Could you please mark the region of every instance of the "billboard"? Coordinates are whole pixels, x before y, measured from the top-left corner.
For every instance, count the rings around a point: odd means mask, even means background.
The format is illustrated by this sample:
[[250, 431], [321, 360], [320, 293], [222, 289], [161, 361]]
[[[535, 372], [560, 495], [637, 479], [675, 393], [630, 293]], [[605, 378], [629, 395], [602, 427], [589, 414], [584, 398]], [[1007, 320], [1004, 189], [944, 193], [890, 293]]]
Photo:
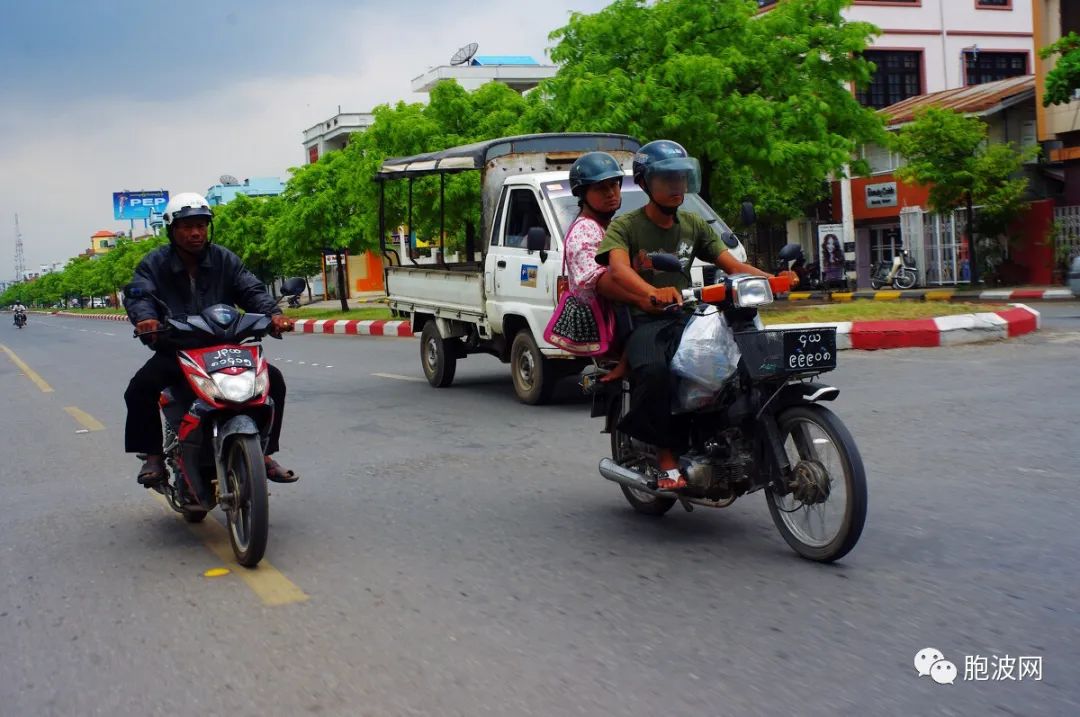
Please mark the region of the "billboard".
[[153, 213], [159, 214], [163, 212], [169, 198], [169, 193], [164, 190], [152, 190], [150, 191], [126, 191], [113, 193], [113, 201], [114, 219], [121, 220], [150, 219]]

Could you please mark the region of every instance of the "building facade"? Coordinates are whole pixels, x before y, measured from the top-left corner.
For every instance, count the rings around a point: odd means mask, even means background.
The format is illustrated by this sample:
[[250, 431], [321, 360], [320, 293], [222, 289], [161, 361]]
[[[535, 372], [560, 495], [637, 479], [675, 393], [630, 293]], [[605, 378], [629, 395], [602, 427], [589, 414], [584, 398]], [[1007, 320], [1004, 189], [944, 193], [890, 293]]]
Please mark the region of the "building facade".
[[[207, 190], [206, 195], [207, 202], [212, 206], [227, 204], [241, 194], [249, 197], [268, 196], [274, 196], [284, 192], [285, 184], [279, 177], [257, 177], [255, 178], [245, 179], [241, 182], [225, 184], [221, 183], [213, 185]], [[226, 177], [222, 179], [232, 179]]]

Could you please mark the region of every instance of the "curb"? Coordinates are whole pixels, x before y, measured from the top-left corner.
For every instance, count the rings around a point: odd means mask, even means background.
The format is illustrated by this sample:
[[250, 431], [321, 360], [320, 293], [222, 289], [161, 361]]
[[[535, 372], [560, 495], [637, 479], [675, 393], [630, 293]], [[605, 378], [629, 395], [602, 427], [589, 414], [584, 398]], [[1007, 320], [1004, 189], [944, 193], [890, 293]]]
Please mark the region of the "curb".
[[776, 301], [792, 301], [845, 302], [857, 300], [892, 301], [904, 300], [909, 301], [1041, 301], [1075, 300], [1080, 299], [1067, 289], [1026, 290], [1022, 289], [987, 290], [979, 292], [944, 288], [944, 289], [856, 291], [852, 292], [790, 292], [786, 295], [776, 297]]
[[828, 322], [820, 324], [794, 324], [768, 325], [768, 329], [803, 329], [819, 326], [837, 328], [837, 349], [876, 350], [900, 348], [926, 348], [986, 342], [1012, 338], [1036, 331], [1041, 327], [1041, 318], [1039, 312], [1023, 304], [1012, 304], [1010, 309], [999, 311], [911, 320], [838, 322]]
[[333, 334], [401, 337], [410, 337], [414, 336], [410, 321], [369, 320], [321, 320], [299, 319], [294, 322], [296, 332], [308, 334]]

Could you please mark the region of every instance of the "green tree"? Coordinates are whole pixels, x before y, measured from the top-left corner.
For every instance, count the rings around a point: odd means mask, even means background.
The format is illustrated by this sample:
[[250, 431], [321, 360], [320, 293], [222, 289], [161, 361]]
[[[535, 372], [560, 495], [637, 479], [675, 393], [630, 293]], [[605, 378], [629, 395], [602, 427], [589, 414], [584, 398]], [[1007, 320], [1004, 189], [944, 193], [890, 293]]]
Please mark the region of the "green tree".
[[779, 219], [799, 215], [808, 204], [820, 198], [823, 178], [849, 164], [859, 145], [883, 137], [882, 121], [874, 112], [859, 105], [848, 86], [870, 82], [872, 65], [860, 56], [878, 30], [870, 24], [845, 20], [841, 13], [851, 0], [786, 0], [767, 13], [757, 15], [757, 3], [746, 0], [618, 0], [603, 10], [591, 15], [573, 14], [568, 25], [550, 34], [557, 43], [550, 56], [561, 65], [557, 76], [545, 82], [538, 91], [551, 98], [551, 109], [529, 105], [530, 121], [547, 129], [624, 132], [645, 140], [664, 138], [677, 140], [702, 161], [704, 196], [722, 212], [733, 213], [744, 198], [751, 197], [765, 215]]
[[1073, 31], [1056, 42], [1040, 50], [1040, 56], [1045, 59], [1058, 55], [1056, 66], [1046, 76], [1043, 103], [1045, 107], [1054, 104], [1067, 104], [1073, 100], [1075, 91], [1080, 88], [1080, 36]]
[[270, 241], [270, 229], [284, 205], [281, 197], [251, 197], [241, 194], [228, 203], [214, 208], [214, 241], [231, 250], [238, 255], [248, 269], [265, 283], [270, 284], [282, 274], [289, 257], [279, 255], [277, 246]]
[[[931, 107], [917, 113], [914, 121], [901, 129], [892, 140], [892, 146], [904, 157], [905, 165], [895, 173], [904, 182], [928, 186], [930, 207], [935, 212], [946, 213], [962, 206], [966, 207], [972, 283], [978, 283], [980, 266], [976, 249], [975, 233], [997, 239], [1022, 212], [1029, 181], [1022, 173], [1023, 163], [1037, 154], [1037, 149], [1021, 152], [1009, 144], [989, 144], [987, 125], [979, 119], [962, 115], [952, 110]], [[981, 206], [981, 224], [975, 225], [973, 208], [976, 204]]]

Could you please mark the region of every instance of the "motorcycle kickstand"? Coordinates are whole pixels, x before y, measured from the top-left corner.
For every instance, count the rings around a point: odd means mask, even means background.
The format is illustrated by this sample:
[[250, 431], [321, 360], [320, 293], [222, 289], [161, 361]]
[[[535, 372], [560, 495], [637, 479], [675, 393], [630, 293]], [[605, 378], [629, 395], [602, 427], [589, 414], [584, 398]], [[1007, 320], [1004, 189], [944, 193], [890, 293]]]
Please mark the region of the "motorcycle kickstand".
[[680, 503], [687, 513], [690, 513], [694, 511], [694, 507], [692, 503], [687, 499], [680, 496], [678, 499]]

